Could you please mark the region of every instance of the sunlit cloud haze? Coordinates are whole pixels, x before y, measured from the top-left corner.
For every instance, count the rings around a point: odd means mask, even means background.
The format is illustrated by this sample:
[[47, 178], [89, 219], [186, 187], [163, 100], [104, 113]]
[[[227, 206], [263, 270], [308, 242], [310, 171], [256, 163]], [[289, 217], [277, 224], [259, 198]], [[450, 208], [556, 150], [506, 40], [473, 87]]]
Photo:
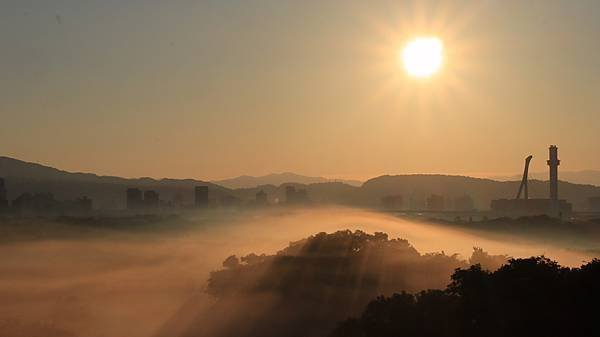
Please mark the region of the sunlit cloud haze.
[[[40, 162], [65, 169], [128, 176], [185, 177], [212, 179], [244, 174], [292, 171], [313, 175], [363, 177], [377, 174], [414, 172], [489, 173], [519, 172], [525, 154], [545, 159], [547, 144], [559, 144], [564, 170], [600, 169], [597, 146], [600, 79], [600, 21], [597, 17], [600, 7], [598, 1], [356, 1], [352, 0], [308, 1], [25, 1], [7, 0], [0, 2], [0, 37], [1, 45], [0, 154]], [[445, 45], [444, 65], [433, 78], [416, 81], [407, 75], [398, 63], [398, 53], [407, 40], [420, 35], [439, 37]]]

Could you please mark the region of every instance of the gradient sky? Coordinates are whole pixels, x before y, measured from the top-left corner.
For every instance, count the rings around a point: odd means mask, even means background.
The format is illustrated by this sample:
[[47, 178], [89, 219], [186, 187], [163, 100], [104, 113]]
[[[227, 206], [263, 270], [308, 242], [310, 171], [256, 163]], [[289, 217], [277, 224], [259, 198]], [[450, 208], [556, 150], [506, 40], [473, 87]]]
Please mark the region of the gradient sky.
[[[87, 1], [39, 0], [0, 0], [0, 154], [71, 170], [132, 177], [145, 176], [214, 179], [238, 175], [290, 171], [312, 175], [363, 178], [380, 174], [425, 173], [494, 174], [520, 172], [524, 156], [533, 153], [532, 171], [544, 171], [548, 144], [558, 144], [564, 170], [600, 169], [600, 1], [372, 1], [332, 0], [318, 1], [246, 0], [185, 1], [117, 0]], [[398, 51], [412, 35], [439, 35], [447, 49], [443, 71], [428, 80], [417, 80], [407, 77], [397, 61]]]

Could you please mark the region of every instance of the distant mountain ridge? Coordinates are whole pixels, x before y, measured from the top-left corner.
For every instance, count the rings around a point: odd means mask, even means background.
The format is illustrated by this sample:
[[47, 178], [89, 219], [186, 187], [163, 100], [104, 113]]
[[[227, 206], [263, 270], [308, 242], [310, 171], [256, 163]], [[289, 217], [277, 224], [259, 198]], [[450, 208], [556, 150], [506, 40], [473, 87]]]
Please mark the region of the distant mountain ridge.
[[184, 184], [214, 184], [204, 181], [192, 179], [172, 179], [170, 178], [156, 179], [148, 177], [134, 178], [126, 178], [115, 176], [104, 176], [91, 173], [71, 172], [62, 170], [36, 163], [28, 162], [8, 157], [0, 156], [0, 177], [11, 178], [11, 177], [20, 178], [27, 178], [39, 180], [63, 180], [87, 182], [98, 182], [115, 183], [132, 182], [136, 184], [153, 184], [161, 182], [176, 182]]
[[229, 189], [209, 182], [191, 179], [177, 179], [129, 178], [110, 176], [101, 176], [91, 173], [74, 173], [35, 163], [27, 162], [13, 158], [0, 156], [0, 177], [5, 178], [6, 185], [9, 199], [14, 199], [20, 194], [28, 192], [32, 193], [49, 192], [53, 193], [57, 199], [62, 200], [74, 199], [84, 195], [93, 199], [96, 208], [116, 209], [125, 208], [125, 190], [130, 187], [146, 190], [156, 190], [161, 196], [170, 200], [177, 196], [187, 203], [193, 203], [193, 188], [198, 185], [208, 185], [210, 196], [216, 198], [231, 194]]
[[[403, 197], [404, 209], [426, 209], [426, 199], [433, 194], [440, 195], [444, 197], [448, 209], [452, 209], [452, 202], [456, 198], [468, 195], [473, 199], [476, 208], [480, 210], [489, 209], [491, 200], [505, 198], [510, 199], [515, 198], [521, 181], [496, 181], [491, 179], [452, 175], [432, 174], [412, 174], [410, 175], [384, 175], [370, 179], [359, 187], [352, 186], [340, 183], [319, 183], [303, 185], [295, 184], [285, 184], [280, 186], [268, 185], [251, 188], [232, 190], [233, 194], [243, 199], [250, 199], [260, 190], [265, 191], [270, 197], [284, 200], [286, 186], [291, 185], [306, 189], [311, 199], [318, 203], [377, 208], [381, 206], [382, 198], [391, 195], [399, 195]], [[600, 196], [600, 186], [575, 184], [559, 180], [559, 197], [573, 203], [576, 210], [585, 210], [588, 206], [588, 197]], [[529, 181], [529, 194], [531, 198], [548, 198], [549, 190], [549, 182], [534, 179]]]
[[[0, 156], [0, 177], [5, 178], [8, 195], [10, 201], [25, 192], [37, 193], [42, 192], [51, 192], [60, 200], [69, 200], [85, 195], [93, 200], [95, 208], [106, 209], [123, 209], [125, 205], [125, 190], [130, 187], [158, 191], [162, 200], [169, 201], [178, 200], [187, 205], [194, 204], [194, 186], [199, 185], [208, 185], [210, 200], [234, 196], [244, 202], [254, 200], [258, 191], [263, 190], [271, 202], [285, 201], [285, 188], [290, 185], [307, 190], [310, 200], [317, 204], [327, 204], [366, 207], [380, 207], [382, 198], [391, 195], [401, 195], [404, 201], [404, 208], [417, 209], [424, 209], [426, 198], [433, 194], [442, 195], [450, 204], [454, 198], [467, 195], [472, 197], [476, 208], [482, 210], [489, 209], [491, 200], [501, 198], [515, 198], [520, 181], [501, 181], [463, 176], [434, 174], [386, 175], [370, 179], [360, 186], [354, 186], [341, 182], [333, 182], [324, 178], [304, 177], [304, 182], [279, 182], [285, 180], [299, 180], [298, 175], [279, 174], [274, 176], [279, 180], [272, 179], [273, 184], [262, 184], [258, 186], [242, 188], [228, 188], [214, 183], [190, 179], [157, 179], [147, 178], [131, 179], [108, 176], [100, 176], [89, 173], [73, 173], [42, 165]], [[600, 196], [600, 187], [559, 181], [559, 197], [573, 203], [576, 210], [586, 210], [588, 197]], [[529, 195], [533, 198], [548, 198], [549, 182], [533, 179], [529, 183]], [[254, 184], [259, 182], [255, 179], [248, 179]]]
[[[567, 181], [572, 183], [581, 184], [586, 184], [591, 185], [600, 186], [600, 170], [582, 170], [580, 171], [560, 171], [559, 176], [560, 180]], [[522, 174], [517, 174], [509, 176], [495, 176], [489, 177], [492, 179], [501, 181], [518, 180], [522, 178]], [[530, 172], [529, 175], [530, 179], [547, 180], [548, 178], [548, 172]]]
[[[102, 180], [106, 182], [119, 182], [126, 181], [129, 179], [113, 176], [100, 176], [92, 173], [70, 172], [61, 170], [51, 167], [36, 163], [28, 162], [4, 156], [0, 156], [0, 176], [7, 178], [13, 177], [24, 178], [29, 178], [39, 180], [43, 180], [50, 179], [54, 180], [89, 181]], [[139, 178], [144, 179], [152, 180], [151, 178]]]
[[338, 182], [353, 186], [360, 186], [363, 182], [356, 180], [330, 179], [322, 177], [318, 177], [306, 176], [290, 172], [284, 172], [282, 173], [274, 173], [262, 176], [253, 176], [245, 175], [233, 178], [221, 180], [213, 181], [212, 182], [221, 186], [233, 189], [242, 188], [251, 188], [263, 185], [270, 185], [279, 186], [286, 183], [309, 184], [321, 183]]

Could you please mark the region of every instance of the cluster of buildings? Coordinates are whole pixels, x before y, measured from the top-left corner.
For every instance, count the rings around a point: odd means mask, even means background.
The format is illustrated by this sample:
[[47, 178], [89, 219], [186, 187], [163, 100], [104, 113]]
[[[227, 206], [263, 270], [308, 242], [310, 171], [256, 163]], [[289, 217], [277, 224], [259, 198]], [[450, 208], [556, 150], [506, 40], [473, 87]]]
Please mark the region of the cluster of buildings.
[[130, 188], [126, 190], [126, 208], [132, 210], [137, 210], [146, 208], [151, 209], [159, 208], [160, 204], [160, 200], [158, 192], [151, 190], [143, 191], [137, 188]]
[[19, 214], [34, 215], [69, 214], [84, 214], [90, 212], [93, 206], [92, 200], [85, 196], [77, 198], [73, 200], [57, 200], [52, 193], [24, 193], [20, 195], [10, 203], [7, 196], [7, 190], [4, 179], [0, 177], [0, 211], [11, 211]]
[[[155, 210], [162, 207], [169, 207], [174, 205], [179, 206], [183, 206], [183, 200], [181, 200], [180, 195], [176, 195], [173, 199], [173, 203], [166, 202], [160, 199], [159, 193], [154, 190], [149, 190], [143, 191], [138, 188], [130, 188], [126, 190], [126, 208], [129, 210], [147, 210]], [[204, 185], [194, 186], [193, 194], [194, 198], [193, 203], [194, 207], [198, 209], [202, 209], [219, 206], [224, 207], [238, 207], [242, 205], [242, 200], [234, 196], [228, 195], [224, 195], [217, 199], [209, 199], [209, 186]], [[265, 206], [269, 204], [267, 193], [260, 189], [255, 195], [255, 199], [249, 203], [254, 206]], [[305, 190], [303, 195], [307, 195]]]
[[[544, 214], [555, 217], [569, 216], [573, 211], [571, 203], [559, 198], [558, 183], [558, 168], [560, 164], [558, 157], [558, 148], [553, 144], [549, 149], [549, 158], [547, 162], [549, 169], [549, 193], [548, 198], [529, 198], [528, 183], [528, 170], [532, 156], [526, 157], [523, 178], [516, 197], [512, 199], [500, 199], [492, 200], [490, 214], [497, 216], [516, 216], [539, 215]], [[84, 214], [92, 211], [93, 205], [92, 200], [85, 196], [72, 200], [60, 201], [56, 199], [52, 193], [23, 193], [10, 202], [8, 198], [7, 188], [4, 179], [0, 177], [0, 212], [10, 211], [19, 214]], [[382, 208], [389, 211], [464, 212], [476, 211], [475, 203], [472, 197], [468, 195], [462, 195], [450, 198], [437, 194], [432, 194], [427, 197], [415, 198], [411, 197], [406, 204], [402, 195], [395, 194], [382, 197], [381, 204]], [[238, 197], [222, 193], [218, 199], [209, 199], [209, 186], [205, 185], [194, 186], [193, 193], [193, 206], [198, 209], [220, 206], [224, 207], [251, 206], [269, 206], [269, 199], [267, 193], [263, 190], [256, 191], [255, 200], [248, 200], [244, 202]], [[155, 190], [143, 190], [139, 188], [128, 188], [125, 193], [127, 210], [140, 211], [151, 211], [166, 207], [176, 206], [180, 207], [184, 206], [183, 197], [178, 194], [173, 197], [172, 201], [166, 202], [161, 200], [159, 192]], [[281, 203], [278, 198], [272, 198], [273, 202], [284, 205], [305, 205], [310, 203], [308, 191], [293, 185], [284, 185], [285, 200]], [[600, 196], [588, 198], [588, 210], [592, 212], [600, 212]]]
[[[570, 216], [573, 212], [573, 205], [566, 200], [559, 197], [559, 191], [558, 168], [561, 162], [558, 157], [558, 147], [552, 144], [549, 148], [549, 157], [546, 163], [549, 168], [549, 189], [548, 198], [529, 198], [528, 183], [528, 175], [529, 165], [533, 157], [529, 155], [525, 160], [525, 167], [522, 180], [515, 198], [511, 199], [496, 199], [491, 201], [489, 215], [498, 217], [505, 216], [511, 217], [545, 215], [561, 218]], [[476, 211], [474, 200], [470, 196], [465, 195], [454, 198], [448, 198], [437, 194], [433, 194], [426, 198], [418, 199], [411, 198], [406, 206], [401, 195], [392, 195], [384, 196], [381, 200], [381, 205], [385, 210], [396, 211], [402, 210], [436, 212], [445, 212], [449, 211], [462, 212]], [[587, 212], [600, 212], [600, 196], [588, 198]]]
[[[126, 209], [131, 210], [155, 210], [161, 207], [167, 206], [168, 204], [162, 201], [158, 192], [154, 190], [149, 190], [143, 191], [138, 188], [128, 188], [126, 191]], [[208, 186], [196, 186], [194, 190], [194, 205], [199, 208], [205, 208], [209, 206], [209, 191]], [[176, 195], [174, 202], [179, 205], [182, 201]]]

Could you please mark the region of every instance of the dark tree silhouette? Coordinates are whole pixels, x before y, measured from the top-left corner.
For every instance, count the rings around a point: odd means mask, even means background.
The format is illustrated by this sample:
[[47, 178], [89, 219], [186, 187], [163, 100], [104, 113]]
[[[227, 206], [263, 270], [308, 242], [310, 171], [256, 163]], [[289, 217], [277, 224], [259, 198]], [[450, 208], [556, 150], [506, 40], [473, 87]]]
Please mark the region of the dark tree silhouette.
[[[220, 320], [233, 323], [216, 332], [201, 334], [202, 326], [191, 326], [186, 336], [208, 335], [213, 336], [323, 336], [333, 329], [338, 321], [350, 316], [359, 314], [370, 301], [380, 295], [391, 295], [396, 292], [417, 292], [428, 289], [442, 289], [451, 281], [450, 277], [457, 268], [466, 268], [469, 264], [456, 256], [439, 253], [421, 254], [404, 239], [389, 239], [386, 233], [367, 234], [361, 231], [341, 231], [331, 234], [321, 233], [291, 244], [273, 256], [252, 254], [239, 258], [231, 256], [226, 259], [221, 270], [211, 273], [206, 291], [217, 300], [210, 315], [220, 316], [213, 319], [205, 314], [198, 322]], [[428, 303], [438, 303], [433, 299], [444, 295], [438, 291], [430, 291], [421, 295], [425, 300], [415, 302], [415, 305], [427, 306], [430, 313], [420, 319], [425, 320], [436, 315], [439, 309], [451, 312], [451, 308], [441, 309]], [[470, 259], [485, 261], [491, 266], [507, 261], [505, 256], [491, 256], [477, 248]], [[446, 324], [452, 323], [444, 318]]]
[[412, 295], [405, 293], [395, 294], [390, 297], [380, 297], [370, 303], [360, 317], [349, 319], [339, 324], [330, 336], [334, 337], [441, 336], [492, 336], [529, 336], [600, 336], [600, 329], [597, 319], [600, 296], [600, 260], [594, 260], [578, 268], [565, 268], [544, 257], [533, 257], [525, 259], [514, 259], [494, 272], [485, 271], [478, 265], [456, 270], [448, 287], [443, 291], [427, 291]]

